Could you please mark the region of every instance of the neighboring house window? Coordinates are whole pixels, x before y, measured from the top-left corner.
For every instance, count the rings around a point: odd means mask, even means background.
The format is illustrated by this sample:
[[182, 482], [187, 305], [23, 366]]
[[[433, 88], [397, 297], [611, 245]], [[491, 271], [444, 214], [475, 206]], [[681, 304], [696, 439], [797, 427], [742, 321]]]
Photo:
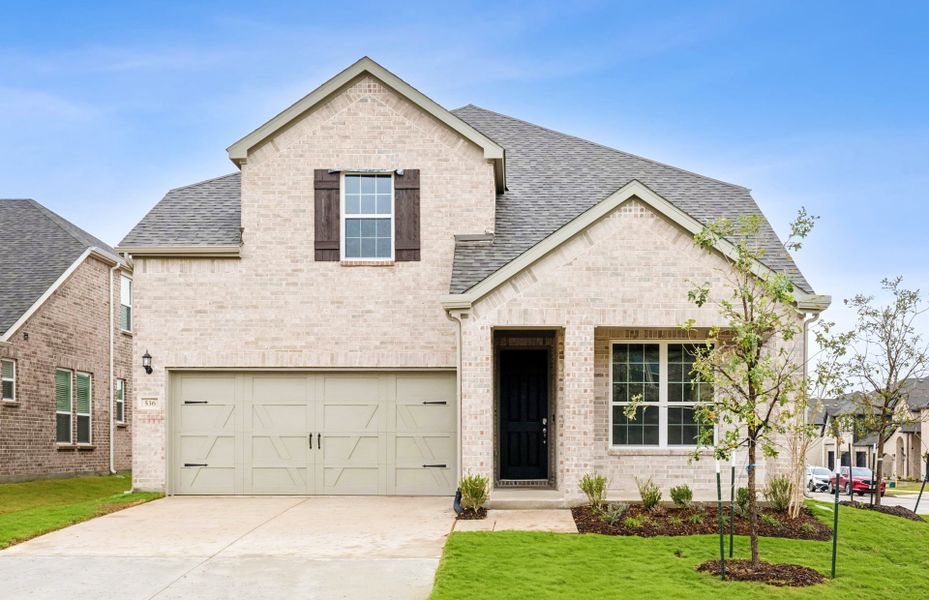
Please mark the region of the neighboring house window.
[[55, 376], [56, 414], [56, 441], [60, 443], [72, 443], [72, 374], [70, 370], [57, 369]]
[[91, 431], [92, 387], [92, 379], [89, 373], [76, 372], [76, 404], [77, 426], [77, 443], [82, 444], [90, 444], [92, 440]]
[[[612, 344], [611, 381], [611, 443], [615, 446], [678, 447], [692, 447], [696, 445], [701, 429], [709, 426], [697, 424], [694, 414], [696, 404], [712, 399], [711, 386], [700, 382], [691, 372], [694, 361], [694, 346], [690, 344], [668, 343], [619, 343]], [[626, 408], [636, 397], [640, 397], [634, 420], [625, 416]]]
[[350, 260], [390, 260], [394, 259], [393, 244], [393, 207], [394, 203], [392, 174], [346, 174], [344, 178], [343, 193], [342, 245], [343, 259]]
[[120, 328], [127, 331], [132, 331], [132, 279], [124, 275], [121, 276], [120, 303]]
[[16, 401], [16, 387], [15, 383], [16, 373], [16, 363], [12, 360], [0, 360], [0, 396], [1, 400]]
[[126, 381], [123, 379], [116, 379], [115, 396], [115, 411], [116, 421], [120, 423], [125, 423], [125, 399]]

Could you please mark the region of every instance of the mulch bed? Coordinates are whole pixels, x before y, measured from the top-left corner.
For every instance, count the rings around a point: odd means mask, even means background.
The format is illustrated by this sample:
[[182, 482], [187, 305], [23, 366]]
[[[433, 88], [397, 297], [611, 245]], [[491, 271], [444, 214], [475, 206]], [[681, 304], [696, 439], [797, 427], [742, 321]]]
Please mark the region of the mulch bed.
[[[761, 561], [757, 568], [753, 568], [750, 560], [740, 560], [725, 560], [726, 578], [732, 580], [761, 582], [775, 586], [804, 587], [823, 583], [827, 580], [822, 574], [811, 568], [795, 564], [774, 564]], [[720, 560], [711, 560], [697, 566], [696, 571], [709, 573], [716, 576], [720, 576]]]
[[900, 506], [895, 506], [875, 505], [873, 506], [868, 503], [849, 501], [840, 501], [840, 505], [854, 507], [854, 508], [872, 510], [879, 512], [920, 522], [924, 522], [922, 518], [913, 511], [907, 508]]
[[457, 517], [458, 520], [478, 520], [485, 519], [487, 515], [487, 509], [482, 507], [481, 508], [475, 509], [468, 508], [462, 509], [462, 511]]
[[[621, 521], [611, 526], [604, 522], [586, 505], [573, 508], [572, 512], [575, 522], [580, 533], [596, 533], [608, 535], [632, 535], [644, 537], [665, 536], [680, 536], [718, 533], [718, 508], [713, 504], [696, 505], [688, 509], [659, 507], [650, 512], [645, 512], [641, 505], [631, 505]], [[815, 518], [805, 506], [797, 519], [792, 520], [784, 513], [759, 507], [758, 531], [761, 536], [824, 541], [832, 538], [832, 530]], [[738, 535], [749, 535], [749, 520], [737, 516], [734, 521], [734, 533]], [[779, 525], [767, 524], [760, 520], [763, 513], [778, 520]], [[729, 533], [729, 509], [724, 505], [724, 531]], [[630, 518], [643, 520], [638, 526], [629, 526], [624, 522]], [[693, 514], [702, 514], [702, 522], [694, 523], [689, 520]]]

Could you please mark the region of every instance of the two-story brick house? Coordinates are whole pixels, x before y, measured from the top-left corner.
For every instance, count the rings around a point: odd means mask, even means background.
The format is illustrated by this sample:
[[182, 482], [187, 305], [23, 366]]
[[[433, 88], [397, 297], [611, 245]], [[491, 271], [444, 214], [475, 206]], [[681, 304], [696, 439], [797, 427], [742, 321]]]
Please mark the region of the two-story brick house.
[[[696, 432], [692, 405], [700, 399], [687, 377], [692, 339], [683, 339], [677, 325], [693, 318], [700, 328], [720, 324], [713, 307], [698, 309], [686, 298], [692, 280], [719, 282], [732, 247], [711, 255], [694, 248], [692, 236], [708, 218], [761, 213], [747, 190], [471, 106], [449, 111], [365, 57], [227, 149], [239, 172], [170, 191], [117, 247], [134, 261], [137, 320], [135, 355], [137, 398], [133, 470], [136, 486], [183, 494], [450, 494], [462, 472], [490, 476], [497, 500], [518, 495], [557, 504], [576, 499], [578, 477], [594, 469], [610, 476], [613, 496], [631, 495], [635, 476], [653, 476], [662, 486], [689, 482], [700, 495], [710, 492], [711, 461], [687, 464]], [[814, 293], [768, 225], [764, 227], [767, 262], [758, 268], [788, 271], [796, 286], [802, 314], [822, 310], [828, 301]], [[626, 420], [621, 406], [639, 392], [647, 402], [637, 420]], [[145, 350], [151, 355], [152, 374], [140, 371]]]
[[2, 392], [0, 399], [0, 481], [127, 470], [131, 467], [131, 447], [132, 333], [131, 270], [112, 248], [33, 200], [0, 200], [0, 369]]

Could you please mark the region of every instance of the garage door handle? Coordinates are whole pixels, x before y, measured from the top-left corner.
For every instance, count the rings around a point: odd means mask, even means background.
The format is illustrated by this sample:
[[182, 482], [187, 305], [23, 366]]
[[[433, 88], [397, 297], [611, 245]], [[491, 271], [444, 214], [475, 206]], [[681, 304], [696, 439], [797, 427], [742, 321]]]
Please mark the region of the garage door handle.
[[313, 449], [313, 445], [312, 442], [313, 438], [313, 434], [311, 433], [309, 434], [308, 435], [308, 447], [311, 451]]
[[421, 404], [426, 405], [447, 405], [447, 401], [425, 401]]
[[318, 433], [317, 436], [317, 449], [321, 449], [321, 433]]
[[183, 467], [206, 467], [209, 465], [206, 463], [184, 463]]
[[425, 468], [447, 468], [447, 464], [423, 464], [422, 467]]
[[208, 404], [208, 401], [184, 401], [185, 406], [186, 405], [197, 404]]

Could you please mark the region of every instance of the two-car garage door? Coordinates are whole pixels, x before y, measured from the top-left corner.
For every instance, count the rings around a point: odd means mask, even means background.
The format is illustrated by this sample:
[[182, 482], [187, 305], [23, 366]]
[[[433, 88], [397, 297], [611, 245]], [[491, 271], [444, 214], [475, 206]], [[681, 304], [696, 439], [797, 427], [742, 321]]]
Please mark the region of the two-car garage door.
[[171, 378], [170, 450], [171, 490], [178, 494], [445, 495], [455, 490], [456, 437], [455, 376], [449, 372], [339, 373], [175, 372]]

